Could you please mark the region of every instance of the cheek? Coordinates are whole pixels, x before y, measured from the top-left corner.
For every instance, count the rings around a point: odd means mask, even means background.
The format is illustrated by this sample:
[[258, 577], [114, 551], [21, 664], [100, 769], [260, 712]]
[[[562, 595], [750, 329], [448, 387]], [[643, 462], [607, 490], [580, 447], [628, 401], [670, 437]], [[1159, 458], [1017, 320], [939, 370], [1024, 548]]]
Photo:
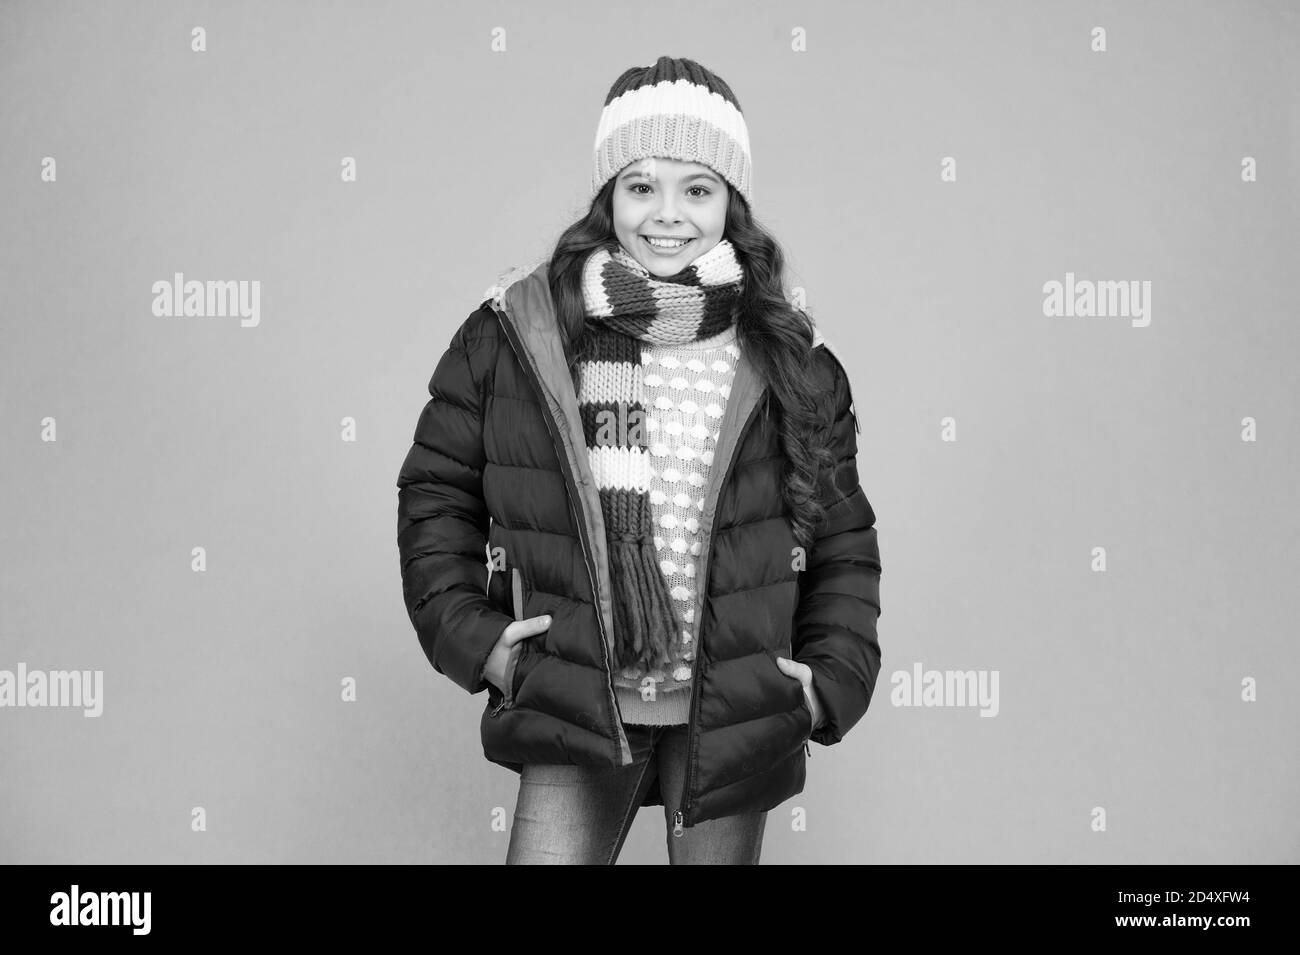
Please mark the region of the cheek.
[[725, 201], [709, 208], [707, 220], [708, 224], [708, 231], [710, 235], [715, 235], [720, 237], [724, 230], [726, 219], [726, 204]]
[[615, 210], [613, 221], [615, 232], [625, 241], [634, 236], [639, 229], [641, 224], [639, 216], [632, 214], [626, 209], [621, 217]]
[[636, 228], [644, 212], [636, 203], [632, 201], [621, 191], [616, 191], [614, 196], [611, 208], [611, 215], [616, 227], [630, 230]]

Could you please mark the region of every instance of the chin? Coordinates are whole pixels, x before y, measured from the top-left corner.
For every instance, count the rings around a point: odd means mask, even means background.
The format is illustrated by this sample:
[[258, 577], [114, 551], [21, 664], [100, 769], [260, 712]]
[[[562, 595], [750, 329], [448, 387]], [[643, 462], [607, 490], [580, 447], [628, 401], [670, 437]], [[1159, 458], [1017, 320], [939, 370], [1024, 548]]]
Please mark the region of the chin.
[[660, 277], [665, 277], [673, 275], [685, 269], [690, 263], [686, 263], [676, 266], [666, 265], [661, 262], [642, 262], [642, 265], [653, 275]]

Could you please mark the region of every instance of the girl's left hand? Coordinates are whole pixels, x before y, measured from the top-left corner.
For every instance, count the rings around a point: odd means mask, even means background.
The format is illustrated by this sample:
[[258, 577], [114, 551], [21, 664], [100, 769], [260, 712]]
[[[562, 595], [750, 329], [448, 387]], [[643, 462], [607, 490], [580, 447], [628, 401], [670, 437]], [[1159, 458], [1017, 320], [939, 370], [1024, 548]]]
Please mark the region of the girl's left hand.
[[799, 680], [813, 715], [813, 729], [821, 727], [824, 717], [824, 711], [813, 685], [813, 672], [809, 666], [777, 655], [776, 660], [779, 668], [786, 675]]

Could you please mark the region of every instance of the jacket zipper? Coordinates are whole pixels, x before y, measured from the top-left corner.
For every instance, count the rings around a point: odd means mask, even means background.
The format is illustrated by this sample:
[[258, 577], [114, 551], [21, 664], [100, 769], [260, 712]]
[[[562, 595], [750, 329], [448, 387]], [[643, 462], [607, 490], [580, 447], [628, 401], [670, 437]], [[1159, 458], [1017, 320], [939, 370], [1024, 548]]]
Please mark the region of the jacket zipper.
[[620, 759], [622, 752], [631, 752], [622, 724], [614, 689], [611, 652], [608, 638], [605, 632], [603, 615], [599, 606], [599, 591], [596, 578], [588, 552], [585, 531], [585, 526], [577, 507], [578, 490], [576, 480], [571, 472], [567, 455], [564, 451], [564, 443], [558, 435], [558, 423], [554, 421], [549, 408], [545, 403], [546, 392], [523, 347], [515, 341], [514, 330], [510, 321], [493, 302], [490, 307], [497, 317], [521, 367], [531, 379], [543, 401], [542, 416], [549, 430], [561, 464], [567, 487], [573, 492], [567, 495], [589, 578], [589, 584], [597, 603], [595, 608], [598, 627], [606, 660], [608, 696], [620, 745]]
[[694, 773], [693, 746], [697, 730], [700, 684], [698, 677], [698, 668], [703, 655], [703, 607], [707, 597], [707, 570], [717, 532], [717, 504], [734, 469], [736, 460], [747, 431], [757, 416], [760, 402], [755, 405], [741, 429], [725, 473], [718, 487], [718, 496], [714, 504], [714, 517], [710, 529], [708, 547], [702, 556], [697, 582], [705, 597], [696, 604], [700, 609], [700, 618], [696, 623], [696, 650], [692, 665], [692, 694], [687, 745], [687, 760], [682, 807], [675, 812], [673, 835], [678, 838], [684, 835], [684, 809], [694, 808], [693, 789]]

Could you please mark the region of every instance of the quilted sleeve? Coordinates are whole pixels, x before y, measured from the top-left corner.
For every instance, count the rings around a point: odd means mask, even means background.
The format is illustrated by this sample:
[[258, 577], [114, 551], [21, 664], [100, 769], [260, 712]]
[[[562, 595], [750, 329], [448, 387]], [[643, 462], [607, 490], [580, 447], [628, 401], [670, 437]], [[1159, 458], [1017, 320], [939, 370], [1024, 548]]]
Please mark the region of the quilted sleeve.
[[497, 609], [488, 598], [486, 539], [490, 519], [482, 495], [482, 475], [485, 459], [482, 436], [485, 385], [492, 372], [497, 338], [493, 331], [496, 316], [479, 309], [459, 328], [437, 365], [428, 386], [430, 396], [417, 421], [413, 442], [398, 476], [398, 548], [405, 605], [423, 651], [434, 668], [473, 695], [489, 688], [481, 673], [492, 648], [513, 618]]
[[879, 584], [881, 569], [874, 512], [858, 481], [856, 422], [847, 375], [839, 361], [828, 350], [825, 357], [833, 364], [834, 384], [829, 391], [833, 417], [829, 444], [836, 462], [824, 478], [828, 515], [812, 546], [801, 581], [792, 648], [795, 660], [812, 668], [814, 685], [825, 710], [825, 720], [810, 737], [825, 746], [839, 742], [867, 711], [882, 661], [876, 626], [880, 611]]

